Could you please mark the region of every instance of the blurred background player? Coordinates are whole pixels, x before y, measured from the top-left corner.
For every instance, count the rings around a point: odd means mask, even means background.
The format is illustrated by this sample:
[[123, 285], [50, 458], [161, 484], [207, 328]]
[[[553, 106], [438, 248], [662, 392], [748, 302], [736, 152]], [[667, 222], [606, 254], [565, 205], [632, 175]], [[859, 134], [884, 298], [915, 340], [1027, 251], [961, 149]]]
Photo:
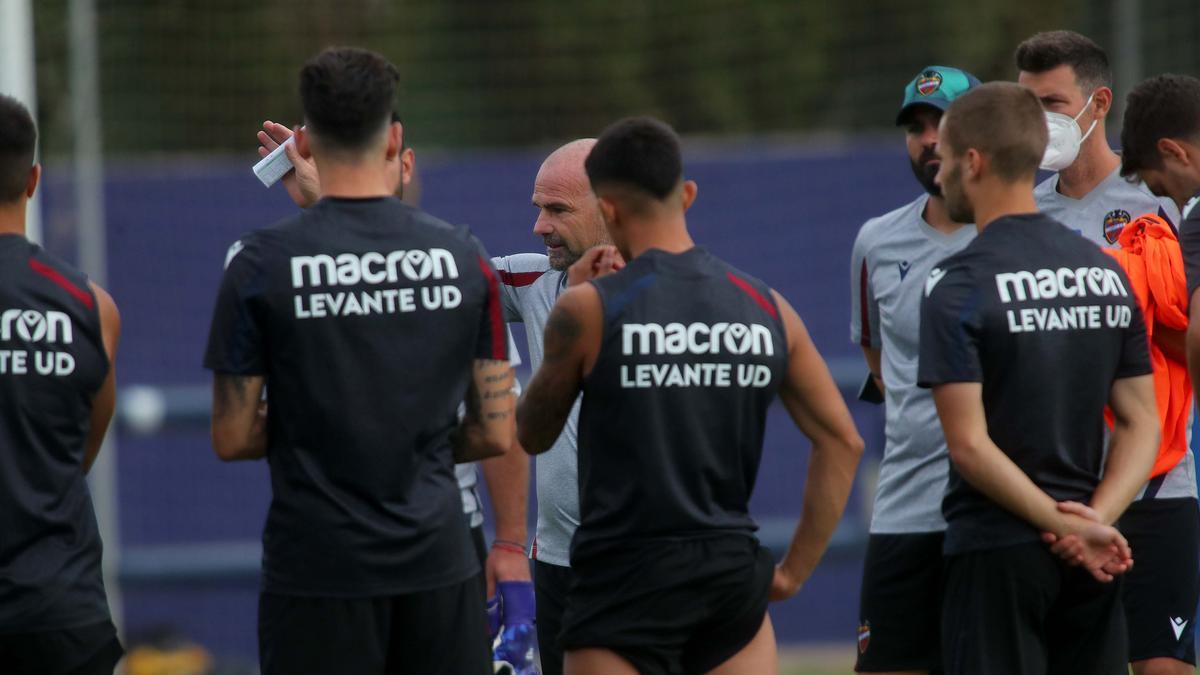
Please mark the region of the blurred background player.
[[[992, 82], [965, 94], [949, 106], [941, 123], [938, 178], [951, 219], [974, 222], [980, 234], [964, 250], [939, 263], [927, 278], [921, 314], [919, 385], [931, 387], [953, 465], [943, 509], [947, 520], [942, 666], [950, 674], [1073, 673], [1093, 675], [1126, 673], [1127, 642], [1118, 584], [1104, 583], [1129, 567], [1129, 548], [1111, 526], [1143, 483], [1158, 446], [1158, 427], [1145, 333], [1140, 312], [1117, 262], [1037, 210], [1032, 185], [1047, 142], [1045, 119], [1036, 97], [1022, 86]], [[1072, 543], [1073, 550], [1048, 550], [1038, 533], [1049, 532]], [[1113, 408], [1115, 427], [1104, 459], [1104, 412], [1106, 403]], [[1086, 517], [1060, 510], [1058, 502], [1091, 503]]]
[[[393, 198], [403, 128], [390, 117], [398, 73], [375, 53], [350, 48], [322, 51], [301, 70], [300, 87], [307, 129], [297, 132], [296, 149], [319, 167], [321, 200], [300, 214], [241, 239], [231, 250], [216, 307], [205, 365], [214, 371], [213, 442], [218, 455], [225, 460], [269, 458], [274, 496], [264, 533], [264, 579], [259, 611], [260, 659], [264, 673], [486, 672], [491, 666], [483, 588], [452, 465], [506, 452], [513, 438], [512, 385], [497, 277], [478, 241], [463, 228], [452, 227]], [[456, 407], [466, 398], [467, 415], [457, 423]], [[268, 382], [268, 409], [259, 401]]]
[[912, 171], [925, 192], [910, 203], [864, 224], [856, 239], [851, 262], [851, 340], [861, 346], [873, 379], [886, 397], [885, 447], [878, 480], [863, 575], [856, 670], [860, 672], [928, 672], [940, 669], [941, 568], [945, 523], [941, 510], [948, 470], [945, 442], [929, 390], [916, 387], [920, 308], [925, 280], [935, 263], [965, 247], [975, 235], [975, 229], [951, 220], [935, 178], [940, 165], [935, 154], [939, 122], [946, 107], [961, 94], [980, 83], [972, 74], [944, 66], [929, 66], [908, 83], [896, 124], [903, 127]]
[[99, 452], [115, 406], [115, 359], [120, 330], [119, 314], [111, 296], [81, 273], [26, 238], [27, 204], [38, 186], [42, 168], [34, 162], [38, 131], [27, 109], [18, 101], [0, 94], [0, 485], [0, 671], [17, 675], [110, 675], [123, 652], [112, 621], [101, 571], [102, 544], [85, 475]]
[[[1020, 83], [1034, 91], [1045, 109], [1051, 138], [1041, 168], [1058, 172], [1034, 188], [1039, 210], [1103, 247], [1116, 247], [1125, 227], [1143, 214], [1156, 214], [1176, 228], [1181, 221], [1179, 208], [1172, 200], [1157, 198], [1145, 184], [1133, 184], [1121, 178], [1121, 157], [1110, 148], [1105, 132], [1105, 120], [1113, 100], [1109, 62], [1105, 51], [1085, 36], [1067, 30], [1035, 34], [1017, 48], [1015, 57]], [[1194, 631], [1181, 631], [1174, 618], [1194, 618], [1200, 593], [1200, 554], [1177, 555], [1176, 545], [1195, 551], [1200, 545], [1196, 521], [1197, 490], [1195, 464], [1186, 433], [1178, 435], [1164, 429], [1164, 437], [1178, 461], [1170, 465], [1158, 464], [1119, 525], [1138, 555], [1138, 563], [1124, 581], [1124, 602], [1130, 634], [1130, 657], [1137, 675], [1192, 672], [1194, 668], [1175, 657], [1181, 647], [1194, 644]], [[1185, 364], [1184, 331], [1158, 322], [1150, 333], [1154, 346], [1167, 358]], [[1174, 658], [1175, 664], [1148, 661]]]
[[[618, 251], [630, 264], [616, 274], [603, 276], [610, 266], [582, 259], [572, 271], [597, 278], [564, 291], [546, 323], [545, 358], [518, 408], [520, 440], [528, 453], [545, 453], [559, 436], [580, 391], [580, 525], [571, 544], [572, 583], [561, 633], [568, 673], [773, 673], [777, 668], [774, 634], [766, 610], [768, 598], [789, 598], [810, 575], [824, 551], [845, 505], [863, 444], [824, 363], [792, 308], [768, 287], [725, 264], [691, 242], [683, 215], [697, 194], [695, 183], [683, 179], [678, 139], [671, 128], [651, 118], [631, 118], [608, 127], [587, 156], [586, 170], [617, 251], [605, 247], [597, 256], [611, 261]], [[758, 544], [747, 506], [757, 472], [767, 408], [778, 391], [796, 423], [813, 441], [802, 519], [783, 562], [774, 570], [769, 552]]]
[[[1185, 206], [1200, 190], [1200, 80], [1190, 76], [1162, 75], [1140, 83], [1129, 93], [1122, 131], [1122, 174], [1133, 180], [1141, 180], [1154, 194], [1170, 198], [1185, 217], [1178, 230], [1186, 272], [1186, 310], [1190, 313], [1186, 338], [1187, 362], [1193, 387], [1200, 381], [1200, 319], [1194, 290], [1200, 286], [1200, 214], [1193, 208], [1185, 213]], [[1200, 589], [1200, 517], [1194, 497], [1145, 503], [1149, 505], [1175, 502], [1172, 512], [1146, 524], [1145, 537], [1154, 537], [1143, 556], [1134, 533], [1126, 533], [1138, 554], [1138, 562], [1128, 579], [1145, 578], [1149, 606], [1137, 629], [1145, 632], [1146, 647], [1140, 655], [1135, 648], [1133, 658], [1146, 658], [1145, 663], [1134, 662], [1135, 672], [1141, 675], [1164, 673], [1191, 673], [1195, 663], [1194, 621]], [[1138, 600], [1126, 595], [1127, 608]], [[1179, 461], [1192, 465], [1190, 455]], [[1144, 504], [1135, 502], [1130, 511]]]

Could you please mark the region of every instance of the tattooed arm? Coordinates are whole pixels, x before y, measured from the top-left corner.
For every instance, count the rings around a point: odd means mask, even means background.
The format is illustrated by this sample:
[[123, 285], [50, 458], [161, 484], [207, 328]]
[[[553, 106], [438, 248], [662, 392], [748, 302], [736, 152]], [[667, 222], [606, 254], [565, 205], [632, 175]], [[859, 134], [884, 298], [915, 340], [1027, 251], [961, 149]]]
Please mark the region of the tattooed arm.
[[455, 463], [471, 462], [502, 455], [508, 451], [514, 436], [514, 409], [515, 399], [512, 392], [514, 373], [507, 360], [475, 359], [473, 373], [466, 399], [466, 413], [452, 437]]
[[549, 450], [560, 434], [581, 389], [583, 379], [590, 371], [599, 352], [602, 326], [602, 310], [598, 293], [591, 284], [582, 284], [570, 288], [560, 296], [547, 321], [544, 334], [544, 360], [532, 379], [517, 409], [518, 440], [527, 453], [535, 455]]
[[214, 373], [211, 432], [213, 445], [217, 455], [223, 461], [258, 459], [265, 457], [267, 448], [266, 405], [262, 398], [265, 380], [264, 376], [246, 376]]

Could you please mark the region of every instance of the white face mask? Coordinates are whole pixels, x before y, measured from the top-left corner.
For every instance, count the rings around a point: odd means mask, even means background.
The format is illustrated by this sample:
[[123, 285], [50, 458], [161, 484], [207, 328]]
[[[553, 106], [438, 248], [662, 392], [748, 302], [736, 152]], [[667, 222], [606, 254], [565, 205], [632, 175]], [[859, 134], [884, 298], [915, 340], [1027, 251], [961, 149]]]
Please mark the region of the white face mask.
[[1073, 118], [1065, 114], [1053, 112], [1045, 112], [1049, 134], [1049, 141], [1040, 168], [1049, 171], [1059, 171], [1070, 166], [1077, 158], [1082, 142], [1089, 137], [1099, 120], [1094, 120], [1085, 134], [1076, 122], [1082, 114], [1089, 109], [1094, 97], [1094, 92], [1088, 99], [1080, 113]]

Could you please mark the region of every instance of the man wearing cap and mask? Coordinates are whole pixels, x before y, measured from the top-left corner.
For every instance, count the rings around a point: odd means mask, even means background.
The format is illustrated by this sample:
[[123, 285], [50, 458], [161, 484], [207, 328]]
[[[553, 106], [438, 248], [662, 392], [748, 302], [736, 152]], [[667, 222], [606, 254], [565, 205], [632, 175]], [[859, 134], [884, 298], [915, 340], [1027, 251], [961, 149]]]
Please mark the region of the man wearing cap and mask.
[[975, 235], [975, 228], [951, 220], [935, 178], [940, 165], [935, 153], [939, 122], [944, 111], [956, 97], [980, 83], [974, 76], [953, 67], [929, 66], [907, 84], [896, 124], [904, 128], [908, 155], [914, 175], [925, 191], [910, 203], [863, 224], [854, 245], [851, 267], [851, 340], [861, 345], [872, 376], [866, 387], [874, 387], [886, 398], [886, 441], [877, 488], [861, 591], [857, 670], [861, 672], [927, 673], [941, 668], [940, 638], [942, 550], [946, 523], [940, 511], [948, 474], [947, 447], [929, 390], [916, 387], [920, 306], [924, 282], [935, 263], [965, 248]]
[[[1035, 92], [1046, 112], [1050, 140], [1040, 168], [1058, 172], [1037, 186], [1035, 196], [1039, 209], [1102, 247], [1114, 248], [1126, 224], [1144, 214], [1155, 214], [1177, 227], [1181, 220], [1178, 208], [1172, 200], [1157, 198], [1145, 184], [1133, 184], [1121, 177], [1121, 157], [1110, 148], [1105, 133], [1105, 119], [1113, 99], [1108, 59], [1104, 51], [1089, 38], [1069, 30], [1035, 34], [1016, 49], [1015, 60], [1020, 72], [1018, 82]], [[1154, 675], [1195, 672], [1180, 656], [1186, 653], [1194, 660], [1192, 620], [1196, 613], [1198, 588], [1195, 461], [1189, 448], [1175, 467], [1148, 480], [1118, 524], [1136, 553], [1137, 563], [1124, 580], [1123, 599], [1129, 632], [1131, 662], [1135, 675]], [[1153, 330], [1153, 344], [1171, 359], [1185, 363], [1183, 332], [1159, 325]], [[1180, 614], [1180, 599], [1190, 610]]]

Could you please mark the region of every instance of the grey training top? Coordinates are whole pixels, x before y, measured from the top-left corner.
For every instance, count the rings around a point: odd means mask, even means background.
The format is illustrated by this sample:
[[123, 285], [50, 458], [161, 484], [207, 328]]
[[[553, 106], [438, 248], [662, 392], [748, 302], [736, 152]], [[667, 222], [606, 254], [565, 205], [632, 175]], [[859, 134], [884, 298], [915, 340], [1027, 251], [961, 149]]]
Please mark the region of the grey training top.
[[[549, 450], [536, 458], [537, 525], [531, 555], [535, 560], [559, 566], [569, 566], [569, 547], [579, 522], [578, 457], [577, 436], [580, 402], [577, 398], [561, 435]], [[499, 273], [502, 305], [507, 322], [525, 322], [531, 369], [536, 371], [544, 360], [543, 331], [549, 314], [558, 296], [565, 287], [566, 279], [564, 272], [551, 269], [547, 256], [540, 254], [516, 254], [492, 259]]]
[[[1143, 183], [1133, 184], [1122, 178], [1117, 169], [1095, 188], [1081, 199], [1074, 199], [1058, 193], [1058, 174], [1053, 175], [1035, 188], [1035, 196], [1039, 210], [1102, 247], [1118, 247], [1117, 240], [1124, 225], [1142, 215], [1149, 213], [1165, 218], [1177, 229], [1182, 221], [1178, 209], [1171, 200], [1154, 196]], [[1154, 478], [1139, 492], [1137, 499], [1197, 497], [1195, 462], [1190, 448], [1178, 465], [1164, 476]], [[1189, 443], [1191, 434], [1189, 425]]]
[[854, 243], [851, 266], [851, 340], [863, 346], [882, 349], [882, 375], [886, 392], [885, 449], [881, 465], [870, 530], [874, 535], [944, 531], [946, 525], [941, 509], [949, 468], [945, 440], [930, 391], [916, 387], [919, 347], [920, 310], [924, 284], [932, 268], [940, 261], [964, 248], [977, 234], [971, 224], [947, 235], [933, 228], [922, 217], [929, 195], [922, 195], [909, 204], [864, 223]]

